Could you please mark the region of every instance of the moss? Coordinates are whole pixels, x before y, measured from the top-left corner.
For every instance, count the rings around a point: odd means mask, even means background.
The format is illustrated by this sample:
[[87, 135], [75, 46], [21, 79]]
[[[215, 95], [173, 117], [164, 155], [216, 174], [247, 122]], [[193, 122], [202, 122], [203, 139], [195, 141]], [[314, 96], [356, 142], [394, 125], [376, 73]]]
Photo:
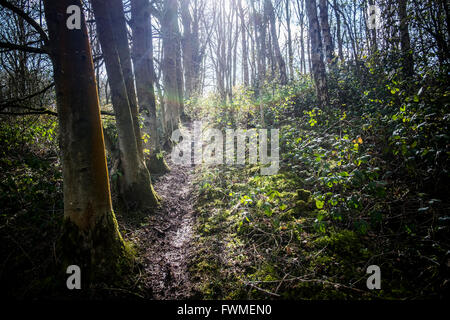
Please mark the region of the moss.
[[[157, 194], [153, 187], [151, 182], [150, 175], [146, 167], [140, 168], [136, 182], [127, 187], [124, 185], [121, 188], [121, 197], [123, 202], [128, 209], [132, 209], [134, 210], [144, 208], [154, 208], [158, 206], [161, 199]], [[124, 184], [123, 180], [120, 184]]]
[[331, 232], [330, 236], [321, 237], [314, 242], [321, 247], [327, 246], [328, 250], [340, 256], [347, 257], [358, 256], [360, 255], [361, 247], [360, 242], [355, 232], [347, 230], [342, 230], [338, 232]]
[[284, 201], [294, 201], [295, 197], [296, 197], [296, 193], [292, 192], [288, 192], [284, 191], [282, 193], [281, 191], [279, 197]]
[[291, 209], [281, 213], [280, 216], [280, 221], [287, 222], [292, 221], [294, 218], [295, 214], [295, 210]]
[[153, 153], [147, 161], [147, 167], [150, 173], [156, 175], [162, 175], [167, 173], [170, 172], [170, 168], [164, 158], [163, 154], [161, 153]]
[[308, 202], [310, 200], [311, 196], [311, 192], [307, 190], [302, 189], [298, 189], [297, 192], [297, 196], [298, 200], [303, 200], [301, 201]]
[[82, 271], [82, 287], [87, 288], [93, 287], [96, 283], [113, 283], [122, 281], [124, 275], [128, 274], [134, 264], [135, 250], [131, 244], [124, 241], [118, 229], [117, 221], [113, 212], [107, 212], [99, 217], [92, 227], [87, 230], [82, 230], [68, 218], [65, 219], [63, 225], [63, 235], [60, 240], [59, 245], [62, 255], [62, 270], [65, 271], [68, 265], [78, 265]]
[[306, 202], [307, 201], [301, 200], [299, 200], [295, 202], [295, 217], [298, 218], [302, 217], [303, 216], [308, 216], [315, 215], [314, 210], [315, 212], [315, 204], [310, 200]]
[[300, 213], [307, 210], [308, 209], [308, 205], [304, 200], [300, 200], [296, 202], [296, 212], [299, 213]]

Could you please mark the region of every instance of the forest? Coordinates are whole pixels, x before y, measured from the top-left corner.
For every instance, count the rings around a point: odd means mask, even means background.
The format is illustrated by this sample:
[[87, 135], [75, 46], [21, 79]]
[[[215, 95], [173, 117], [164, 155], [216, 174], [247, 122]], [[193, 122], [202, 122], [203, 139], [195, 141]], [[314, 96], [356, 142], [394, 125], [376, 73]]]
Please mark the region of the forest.
[[15, 300], [409, 300], [447, 299], [450, 291], [450, 206], [449, 200], [450, 112], [450, 1], [443, 0], [0, 0], [0, 296]]

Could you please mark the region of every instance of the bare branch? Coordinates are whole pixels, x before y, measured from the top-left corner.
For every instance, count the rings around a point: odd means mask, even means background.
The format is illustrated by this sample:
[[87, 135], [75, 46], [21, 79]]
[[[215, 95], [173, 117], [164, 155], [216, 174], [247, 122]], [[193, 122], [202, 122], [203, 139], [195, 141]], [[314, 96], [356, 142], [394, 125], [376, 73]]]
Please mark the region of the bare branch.
[[8, 49], [6, 50], [8, 51], [13, 50], [17, 50], [31, 53], [44, 54], [49, 54], [49, 53], [46, 49], [28, 46], [15, 44], [10, 43], [6, 42], [0, 42], [0, 48]]
[[0, 5], [12, 11], [27, 22], [29, 24], [40, 34], [42, 40], [44, 41], [45, 45], [49, 45], [49, 40], [47, 34], [37, 22], [21, 9], [17, 7], [5, 0], [0, 0]]

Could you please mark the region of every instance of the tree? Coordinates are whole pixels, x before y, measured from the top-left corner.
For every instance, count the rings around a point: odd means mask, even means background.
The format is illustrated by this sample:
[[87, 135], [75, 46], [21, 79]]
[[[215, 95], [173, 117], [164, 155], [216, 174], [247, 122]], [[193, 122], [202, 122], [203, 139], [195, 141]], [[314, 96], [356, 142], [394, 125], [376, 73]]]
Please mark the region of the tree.
[[400, 33], [400, 37], [402, 56], [403, 72], [406, 77], [412, 77], [414, 73], [414, 64], [413, 55], [410, 42], [410, 37], [408, 28], [409, 28], [408, 20], [407, 7], [407, 0], [399, 0], [399, 8], [398, 6], [399, 13], [400, 25], [399, 29]]
[[[304, 1], [302, 0], [303, 1], [296, 0], [297, 6], [297, 13], [300, 26], [300, 72], [302, 72], [306, 73], [306, 64], [304, 38]], [[308, 40], [308, 44], [309, 46], [309, 42]]]
[[246, 34], [247, 36], [247, 29], [244, 8], [243, 10], [242, 4], [242, 0], [238, 0], [238, 6], [241, 25], [241, 35], [242, 57], [242, 64], [243, 80], [243, 84], [246, 88], [249, 84], [249, 75], [248, 58], [247, 39]]
[[266, 75], [266, 21], [259, 12], [255, 9], [255, 0], [251, 0], [251, 3], [253, 19], [254, 32], [257, 66], [257, 80], [256, 78], [257, 86], [257, 92], [259, 93], [260, 89], [263, 87]]
[[291, 20], [290, 5], [290, 4], [289, 0], [286, 0], [285, 4], [286, 16], [287, 31], [288, 37], [288, 61], [289, 67], [290, 81], [294, 80], [294, 65], [293, 67], [294, 60], [292, 42]]
[[143, 152], [142, 137], [139, 122], [139, 113], [132, 64], [128, 38], [127, 29], [122, 0], [110, 0], [109, 3], [110, 3], [109, 7], [111, 11], [111, 18], [115, 25], [114, 32], [116, 41], [116, 45], [119, 56], [125, 84], [126, 87], [128, 100], [132, 116], [137, 147], [139, 156], [143, 158]]
[[277, 67], [279, 74], [280, 83], [283, 85], [287, 84], [286, 66], [279, 46], [277, 33], [276, 30], [275, 15], [273, 7], [271, 0], [264, 0], [264, 7], [265, 15], [270, 23], [270, 31], [272, 42], [273, 49], [275, 54], [275, 58], [277, 65]]
[[153, 207], [158, 204], [158, 198], [151, 185], [150, 175], [140, 154], [136, 140], [135, 128], [125, 80], [118, 47], [118, 42], [116, 34], [121, 33], [117, 29], [126, 27], [116, 20], [113, 27], [111, 11], [120, 10], [117, 8], [110, 9], [119, 3], [116, 1], [111, 2], [103, 0], [93, 0], [91, 1], [94, 12], [100, 42], [102, 49], [111, 90], [112, 101], [117, 125], [121, 166], [124, 175], [120, 177], [120, 187], [122, 198], [128, 207], [140, 208]]
[[321, 33], [323, 38], [323, 42], [325, 51], [327, 64], [330, 66], [335, 63], [334, 56], [334, 47], [332, 37], [328, 20], [328, 0], [319, 0], [320, 15], [320, 19]]
[[193, 44], [192, 23], [192, 19], [190, 11], [190, 0], [182, 0], [181, 5], [181, 15], [183, 27], [182, 49], [183, 55], [183, 63], [185, 86], [185, 93], [186, 97], [190, 97], [192, 93], [193, 89]]
[[157, 126], [156, 103], [154, 86], [155, 74], [154, 76], [152, 25], [151, 24], [150, 4], [149, 0], [131, 0], [131, 6], [133, 43], [132, 52], [135, 73], [137, 93], [140, 109], [140, 113], [144, 119], [144, 128], [147, 132], [149, 136], [149, 144], [150, 160], [148, 163], [149, 170], [153, 173], [163, 173], [168, 171], [169, 169], [163, 157], [158, 156], [160, 148]]
[[201, 94], [202, 89], [201, 78], [202, 80], [201, 71], [201, 65], [205, 55], [205, 51], [207, 46], [207, 38], [201, 46], [200, 35], [200, 21], [202, 17], [205, 3], [204, 1], [199, 4], [199, 0], [193, 0], [193, 9], [191, 31], [192, 51], [192, 64], [193, 62], [192, 71], [192, 91], [196, 94]]
[[177, 97], [178, 99], [177, 117], [180, 119], [185, 119], [184, 106], [184, 84], [182, 64], [182, 58], [181, 37], [178, 22], [175, 25], [175, 32], [177, 40], [176, 43], [176, 78], [178, 93]]
[[165, 0], [161, 21], [161, 26], [163, 53], [163, 59], [162, 64], [164, 88], [164, 100], [166, 120], [164, 118], [166, 130], [168, 130], [167, 134], [170, 134], [173, 130], [177, 129], [180, 119], [179, 83], [177, 71], [177, 65], [178, 59], [177, 57], [179, 36], [178, 31], [177, 0]]
[[337, 0], [333, 0], [333, 5], [334, 11], [336, 18], [336, 35], [338, 47], [338, 52], [339, 58], [341, 62], [344, 62], [343, 45], [343, 41], [341, 33], [341, 16], [340, 12], [338, 8]]
[[125, 246], [119, 231], [112, 207], [98, 97], [90, 46], [84, 16], [81, 21], [81, 30], [70, 30], [66, 27], [67, 7], [75, 4], [81, 8], [81, 0], [44, 0], [45, 13], [50, 39], [51, 56], [54, 69], [60, 136], [61, 155], [63, 167], [64, 191], [64, 230], [62, 240], [66, 265], [75, 264], [83, 268], [83, 272], [93, 277], [99, 275], [105, 276], [125, 253]]
[[306, 9], [308, 17], [309, 23], [309, 31], [311, 47], [311, 53], [312, 71], [315, 83], [317, 95], [321, 107], [326, 107], [328, 104], [328, 94], [327, 81], [325, 67], [323, 60], [323, 56], [321, 35], [317, 13], [316, 0], [306, 0]]
[[[372, 53], [374, 53], [378, 51], [377, 38], [377, 28], [372, 28], [371, 32], [370, 30], [371, 44], [371, 49]], [[369, 6], [371, 6], [375, 5], [375, 0], [369, 0]], [[333, 0], [335, 1], [337, 0]], [[335, 5], [336, 7], [336, 4]]]

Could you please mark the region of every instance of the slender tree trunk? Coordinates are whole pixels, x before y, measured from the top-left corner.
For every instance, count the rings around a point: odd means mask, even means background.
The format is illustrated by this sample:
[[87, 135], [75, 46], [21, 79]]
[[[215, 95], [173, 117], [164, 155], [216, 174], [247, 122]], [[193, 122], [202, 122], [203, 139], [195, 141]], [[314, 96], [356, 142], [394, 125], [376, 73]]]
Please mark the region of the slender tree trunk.
[[132, 65], [131, 56], [128, 40], [127, 28], [122, 0], [110, 0], [108, 1], [111, 12], [111, 18], [114, 23], [114, 35], [116, 40], [116, 44], [125, 83], [127, 91], [127, 96], [132, 116], [138, 151], [140, 157], [143, 158], [143, 150], [142, 137], [141, 133], [137, 100], [135, 84]]
[[257, 87], [258, 82], [257, 75], [257, 64], [258, 66], [256, 50], [257, 50], [257, 44], [255, 36], [256, 36], [256, 32], [254, 30], [254, 26], [252, 23], [252, 26], [249, 31], [248, 35], [251, 41], [250, 40], [251, 46], [250, 55], [251, 59], [250, 62], [251, 80], [251, 84], [253, 87]]
[[192, 89], [193, 93], [197, 94], [201, 93], [202, 84], [201, 75], [201, 68], [203, 57], [203, 53], [200, 47], [199, 30], [199, 25], [200, 15], [198, 5], [198, 0], [194, 0], [194, 15], [192, 25], [192, 32], [191, 36], [192, 42], [192, 54], [193, 52], [192, 61]]
[[401, 49], [403, 57], [402, 56], [403, 72], [406, 77], [412, 77], [414, 74], [414, 65], [413, 54], [411, 49], [410, 38], [408, 27], [407, 2], [407, 0], [399, 0], [400, 33]]
[[156, 104], [154, 84], [155, 78], [153, 59], [152, 27], [151, 23], [150, 4], [149, 0], [131, 0], [132, 27], [133, 41], [133, 61], [135, 73], [137, 93], [140, 109], [140, 113], [144, 119], [144, 129], [149, 136], [149, 142], [148, 147], [151, 159], [147, 162], [147, 166], [151, 173], [159, 174], [167, 172], [169, 169], [163, 157], [159, 156], [160, 147], [157, 126]]
[[331, 66], [334, 64], [334, 47], [331, 34], [328, 18], [328, 5], [327, 0], [319, 0], [320, 16], [320, 20], [321, 32], [323, 40], [324, 49], [325, 49], [326, 60], [328, 65]]
[[[238, 12], [238, 7], [237, 9], [236, 4], [234, 1], [235, 8], [236, 18], [234, 39], [232, 44], [233, 46], [233, 54], [232, 75], [232, 84], [231, 88], [234, 89], [232, 88], [236, 85], [237, 65], [237, 49], [238, 45], [239, 33], [240, 29], [238, 21], [239, 21]], [[231, 89], [231, 100], [232, 98], [232, 91]]]
[[312, 73], [312, 66], [311, 49], [311, 41], [310, 32], [308, 32], [307, 35], [307, 44], [308, 62], [308, 66], [309, 70], [308, 70], [311, 75]]
[[334, 12], [335, 12], [336, 20], [336, 35], [338, 46], [338, 50], [339, 58], [341, 62], [344, 62], [343, 45], [342, 37], [341, 32], [341, 16], [339, 11], [338, 8], [337, 0], [333, 0]]
[[185, 118], [184, 107], [184, 85], [182, 65], [182, 58], [181, 39], [181, 35], [178, 26], [178, 21], [175, 26], [176, 26], [175, 33], [176, 31], [176, 76], [177, 82], [178, 94], [178, 98], [177, 119]]
[[177, 75], [177, 53], [178, 47], [177, 43], [178, 39], [177, 28], [178, 23], [177, 8], [177, 0], [165, 0], [161, 22], [162, 44], [164, 54], [162, 63], [163, 77], [165, 108], [166, 106], [166, 128], [169, 134], [178, 128], [179, 120], [179, 91]]
[[254, 34], [256, 47], [255, 50], [257, 62], [257, 81], [256, 92], [258, 96], [264, 84], [266, 73], [266, 27], [262, 17], [255, 9], [254, 0], [251, 1], [254, 29]]
[[322, 45], [320, 29], [317, 14], [316, 0], [306, 0], [306, 8], [309, 21], [309, 30], [311, 46], [311, 53], [312, 71], [316, 87], [317, 95], [320, 104], [322, 108], [327, 107], [329, 102], [328, 95], [328, 91], [326, 74], [325, 67], [323, 60]]
[[[252, 10], [254, 18], [255, 34], [256, 43], [257, 47], [256, 50], [258, 63], [257, 92], [257, 96], [261, 93], [264, 83], [266, 75], [266, 19], [259, 14], [255, 9], [253, 1], [252, 2]], [[265, 120], [263, 104], [261, 99], [259, 104], [260, 118], [261, 127], [265, 127]]]
[[150, 9], [150, 5], [149, 0], [132, 0], [131, 4], [133, 44], [132, 50], [134, 70], [135, 70], [136, 84], [140, 113], [144, 119], [144, 128], [150, 137], [149, 149], [151, 153], [156, 152], [159, 147], [159, 141], [157, 132], [156, 103], [154, 88], [153, 44], [152, 43], [152, 31]]
[[93, 63], [85, 19], [82, 14], [81, 30], [70, 30], [66, 27], [67, 11], [68, 5], [78, 5], [81, 9], [81, 0], [44, 0], [45, 14], [50, 38], [51, 54], [54, 70], [60, 135], [60, 141], [64, 183], [64, 230], [62, 240], [65, 267], [74, 264], [80, 266], [87, 278], [107, 276], [109, 272], [117, 271], [117, 259], [122, 260], [126, 250], [113, 212], [110, 191], [99, 105]]
[[301, 63], [300, 68], [300, 72], [302, 72], [302, 66], [303, 68], [303, 73], [306, 73], [306, 62], [304, 40], [304, 0], [300, 1], [301, 0], [297, 0], [298, 17], [300, 26], [300, 51], [301, 56], [300, 59]]
[[277, 63], [277, 67], [279, 74], [280, 83], [283, 85], [287, 84], [286, 66], [279, 46], [277, 33], [276, 30], [276, 21], [273, 6], [271, 0], [265, 0], [265, 11], [270, 22], [270, 31], [272, 40], [272, 44], [273, 50], [275, 54], [275, 59]]
[[[372, 43], [371, 48], [372, 54], [377, 52], [378, 51], [377, 36], [377, 28], [372, 28], [374, 29], [370, 30], [371, 37], [371, 41]], [[369, 5], [372, 6], [375, 4], [375, 0], [369, 0]]]
[[260, 50], [258, 53], [260, 66], [258, 70], [259, 74], [259, 84], [261, 88], [264, 84], [265, 79], [266, 75], [266, 63], [267, 57], [266, 36], [266, 19], [259, 14], [258, 15], [259, 39], [259, 42]]
[[183, 27], [183, 36], [182, 40], [183, 58], [184, 77], [185, 85], [185, 94], [188, 99], [190, 97], [193, 89], [193, 49], [192, 47], [193, 43], [191, 27], [192, 23], [192, 19], [191, 14], [189, 8], [190, 4], [190, 0], [182, 0], [180, 8], [181, 8], [181, 15]]
[[249, 78], [248, 57], [247, 41], [246, 34], [246, 27], [245, 14], [242, 5], [242, 0], [238, 0], [239, 11], [241, 23], [241, 36], [242, 40], [241, 44], [242, 48], [242, 65], [243, 79], [243, 83], [245, 87], [248, 87], [249, 83]]
[[290, 1], [286, 0], [285, 4], [286, 14], [286, 18], [288, 37], [288, 58], [289, 68], [290, 80], [292, 81], [294, 78], [294, 70], [293, 63], [294, 61], [292, 43], [291, 20], [290, 5]]
[[112, 102], [115, 114], [118, 132], [121, 166], [123, 170], [123, 175], [120, 179], [120, 186], [122, 198], [125, 204], [129, 207], [153, 207], [157, 205], [158, 201], [157, 196], [152, 187], [149, 173], [141, 156], [140, 158], [135, 133], [135, 128], [134, 124], [121, 63], [116, 43], [116, 39], [114, 35], [118, 32], [113, 26], [110, 10], [109, 6], [110, 2], [105, 0], [91, 0], [96, 20], [97, 28], [102, 49], [111, 90]]

